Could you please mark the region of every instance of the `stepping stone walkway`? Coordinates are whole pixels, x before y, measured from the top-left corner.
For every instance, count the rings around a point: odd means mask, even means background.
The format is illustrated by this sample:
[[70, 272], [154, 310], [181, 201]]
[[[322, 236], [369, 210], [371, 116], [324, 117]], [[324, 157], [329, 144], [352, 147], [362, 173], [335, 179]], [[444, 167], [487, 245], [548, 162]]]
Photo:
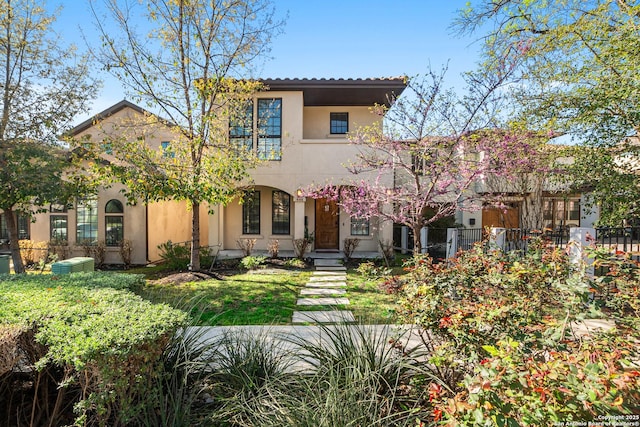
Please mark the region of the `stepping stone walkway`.
[[346, 296], [346, 269], [338, 259], [316, 259], [314, 263], [316, 270], [306, 285], [300, 292], [300, 297], [296, 303], [300, 310], [294, 311], [292, 320], [293, 324], [300, 323], [345, 323], [356, 322], [353, 314], [350, 310], [304, 311], [304, 309], [322, 306], [330, 306], [346, 305], [350, 303]]

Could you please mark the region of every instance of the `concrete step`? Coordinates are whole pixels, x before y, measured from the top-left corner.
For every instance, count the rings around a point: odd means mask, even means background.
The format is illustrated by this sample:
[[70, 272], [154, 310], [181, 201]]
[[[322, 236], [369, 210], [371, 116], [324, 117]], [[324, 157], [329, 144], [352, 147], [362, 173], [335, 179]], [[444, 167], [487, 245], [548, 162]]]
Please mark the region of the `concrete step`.
[[340, 259], [315, 259], [313, 264], [317, 267], [330, 267], [343, 266], [342, 260]]
[[316, 272], [346, 272], [346, 267], [342, 266], [322, 266], [320, 267], [316, 266]]

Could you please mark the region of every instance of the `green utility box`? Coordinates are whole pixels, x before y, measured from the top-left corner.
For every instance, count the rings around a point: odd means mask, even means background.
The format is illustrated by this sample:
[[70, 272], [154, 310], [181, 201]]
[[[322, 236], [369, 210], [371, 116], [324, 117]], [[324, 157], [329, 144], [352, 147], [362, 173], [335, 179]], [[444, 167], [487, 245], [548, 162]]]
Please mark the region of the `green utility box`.
[[10, 262], [11, 256], [9, 255], [0, 255], [0, 274], [9, 274], [10, 272]]
[[62, 274], [68, 274], [78, 272], [93, 272], [95, 263], [93, 258], [89, 257], [77, 257], [53, 263], [51, 267], [52, 273], [57, 275]]

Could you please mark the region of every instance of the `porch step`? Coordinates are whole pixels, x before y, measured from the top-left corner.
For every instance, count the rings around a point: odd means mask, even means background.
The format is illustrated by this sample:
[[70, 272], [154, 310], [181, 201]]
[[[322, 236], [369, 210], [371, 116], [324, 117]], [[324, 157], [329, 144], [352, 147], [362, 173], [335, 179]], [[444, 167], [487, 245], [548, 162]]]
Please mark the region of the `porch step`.
[[314, 265], [316, 266], [316, 270], [319, 267], [341, 267], [343, 266], [342, 261], [341, 259], [323, 259], [319, 258], [314, 260]]
[[320, 267], [316, 266], [316, 271], [325, 272], [346, 272], [346, 267], [342, 266], [322, 266]]

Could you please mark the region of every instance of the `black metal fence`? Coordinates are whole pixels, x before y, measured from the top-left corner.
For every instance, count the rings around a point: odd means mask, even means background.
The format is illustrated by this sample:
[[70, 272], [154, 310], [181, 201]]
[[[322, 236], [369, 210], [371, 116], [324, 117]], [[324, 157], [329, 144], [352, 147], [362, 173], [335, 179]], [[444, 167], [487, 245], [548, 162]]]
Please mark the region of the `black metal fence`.
[[[621, 251], [629, 254], [633, 258], [640, 261], [640, 227], [600, 227], [596, 229], [595, 244], [606, 247], [613, 251]], [[565, 248], [569, 241], [569, 228], [562, 228], [551, 230], [530, 230], [517, 228], [504, 230], [504, 250], [509, 251], [526, 251], [529, 241], [535, 237], [542, 237], [555, 247]], [[446, 256], [447, 237], [447, 229], [429, 228], [426, 251], [435, 258], [441, 258]], [[457, 250], [470, 250], [476, 242], [488, 241], [487, 230], [481, 228], [467, 229], [459, 228], [457, 232]], [[400, 250], [400, 239], [401, 227], [394, 227], [394, 246]], [[413, 251], [413, 236], [409, 228], [408, 233], [408, 244], [406, 250]]]

